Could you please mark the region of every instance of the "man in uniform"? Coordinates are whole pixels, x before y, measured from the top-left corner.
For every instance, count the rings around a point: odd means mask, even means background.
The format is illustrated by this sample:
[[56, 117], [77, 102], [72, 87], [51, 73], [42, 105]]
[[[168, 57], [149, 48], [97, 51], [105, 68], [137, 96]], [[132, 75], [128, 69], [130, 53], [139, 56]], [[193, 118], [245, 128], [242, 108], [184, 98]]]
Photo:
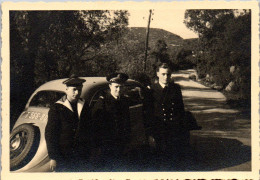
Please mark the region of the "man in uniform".
[[[88, 124], [88, 111], [86, 108], [84, 100], [80, 98], [81, 93], [83, 85], [82, 85], [86, 80], [73, 76], [62, 83], [66, 85], [66, 95], [51, 106], [50, 110], [48, 114], [48, 122], [46, 126], [45, 133], [45, 137], [49, 156], [51, 160], [50, 163], [50, 169], [58, 171], [78, 171], [81, 163], [87, 157], [87, 153], [86, 147], [90, 141], [89, 130], [85, 128]], [[90, 127], [87, 128], [91, 129]]]
[[152, 98], [151, 102], [153, 107], [154, 117], [151, 121], [150, 124], [152, 130], [151, 134], [155, 140], [157, 149], [161, 153], [171, 153], [175, 152], [177, 156], [181, 152], [181, 148], [189, 143], [189, 132], [183, 128], [183, 121], [185, 113], [181, 90], [180, 86], [172, 81], [170, 83], [171, 74], [171, 70], [167, 63], [162, 63], [157, 66], [156, 73], [159, 81], [151, 85], [152, 94]]
[[92, 110], [92, 116], [95, 126], [95, 145], [97, 149], [101, 152], [98, 163], [103, 167], [107, 165], [111, 168], [115, 168], [115, 166], [119, 166], [120, 162], [124, 159], [124, 152], [126, 147], [130, 140], [130, 125], [129, 104], [127, 99], [128, 98], [121, 94], [121, 90], [125, 82], [128, 78], [127, 74], [121, 73], [115, 73], [110, 75], [106, 78], [109, 83], [109, 92], [103, 96], [100, 96], [98, 100], [94, 106]]

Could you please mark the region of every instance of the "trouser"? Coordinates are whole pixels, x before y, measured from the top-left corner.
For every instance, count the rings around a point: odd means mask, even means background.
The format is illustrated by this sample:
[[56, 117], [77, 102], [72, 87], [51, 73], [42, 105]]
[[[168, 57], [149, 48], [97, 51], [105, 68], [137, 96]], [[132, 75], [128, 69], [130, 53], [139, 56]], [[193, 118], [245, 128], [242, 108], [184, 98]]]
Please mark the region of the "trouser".
[[161, 129], [161, 130], [154, 133], [154, 136], [156, 144], [156, 148], [159, 153], [172, 153], [176, 152], [177, 153], [182, 151], [182, 149], [189, 145], [189, 140], [190, 136], [189, 131], [187, 131], [180, 129]]
[[96, 166], [96, 171], [123, 171], [127, 163], [127, 158], [124, 154], [124, 150], [125, 146], [124, 144], [104, 144], [99, 147], [101, 151], [101, 153], [94, 163], [93, 161], [95, 168]]
[[90, 171], [90, 166], [86, 157], [81, 155], [82, 154], [75, 153], [71, 153], [66, 155], [65, 156], [64, 154], [62, 159], [57, 160], [57, 166], [55, 171], [58, 172], [86, 172]]

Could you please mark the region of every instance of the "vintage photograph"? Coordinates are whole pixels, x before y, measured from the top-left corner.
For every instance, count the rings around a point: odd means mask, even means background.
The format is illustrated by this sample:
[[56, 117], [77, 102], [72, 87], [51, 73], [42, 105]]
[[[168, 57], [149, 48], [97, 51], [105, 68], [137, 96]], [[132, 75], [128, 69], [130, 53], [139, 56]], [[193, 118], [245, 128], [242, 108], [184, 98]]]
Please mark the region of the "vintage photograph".
[[[143, 8], [129, 8], [129, 6], [116, 8], [87, 8], [82, 7], [67, 9], [10, 8], [5, 13], [7, 20], [5, 27], [8, 35], [7, 59], [7, 78], [1, 81], [7, 83], [8, 94], [8, 115], [2, 116], [9, 130], [5, 131], [9, 143], [5, 148], [7, 163], [5, 164], [8, 174], [14, 174], [18, 177], [19, 173], [48, 172], [52, 175], [69, 172], [77, 173], [112, 172], [227, 172], [249, 173], [255, 170], [253, 160], [254, 144], [259, 144], [254, 137], [258, 137], [259, 129], [253, 128], [258, 126], [259, 117], [251, 115], [254, 103], [253, 92], [254, 66], [258, 65], [251, 59], [259, 54], [253, 55], [252, 45], [255, 9], [246, 6], [225, 8], [204, 7], [200, 8], [163, 8], [154, 6]], [[252, 117], [257, 118], [254, 123]]]

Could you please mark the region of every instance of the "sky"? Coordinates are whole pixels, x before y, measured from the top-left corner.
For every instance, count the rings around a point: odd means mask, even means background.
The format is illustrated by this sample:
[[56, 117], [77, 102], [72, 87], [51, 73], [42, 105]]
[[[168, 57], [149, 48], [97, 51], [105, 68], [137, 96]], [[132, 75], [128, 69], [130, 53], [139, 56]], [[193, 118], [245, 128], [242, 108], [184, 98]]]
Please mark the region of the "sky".
[[[158, 10], [154, 9], [153, 12], [152, 19], [150, 26], [152, 28], [158, 28], [166, 30], [180, 36], [181, 37], [185, 39], [193, 38], [197, 38], [199, 36], [187, 28], [183, 22], [184, 20], [184, 16], [185, 10], [183, 9], [170, 9]], [[149, 9], [145, 10], [129, 10], [130, 15], [129, 18], [129, 27], [147, 27], [149, 15]]]

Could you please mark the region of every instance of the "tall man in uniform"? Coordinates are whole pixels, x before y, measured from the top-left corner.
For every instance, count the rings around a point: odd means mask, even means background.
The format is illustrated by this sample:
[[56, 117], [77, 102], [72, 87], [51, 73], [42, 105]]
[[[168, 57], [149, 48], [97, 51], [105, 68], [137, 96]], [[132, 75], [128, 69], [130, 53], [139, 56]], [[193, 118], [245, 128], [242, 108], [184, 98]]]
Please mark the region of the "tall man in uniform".
[[[66, 96], [65, 96], [52, 105], [48, 114], [48, 122], [46, 126], [45, 133], [45, 137], [49, 156], [51, 160], [50, 163], [50, 169], [58, 171], [79, 171], [80, 162], [86, 158], [88, 152], [86, 151], [85, 145], [87, 146], [90, 141], [90, 132], [86, 127], [89, 119], [88, 115], [88, 111], [86, 108], [84, 100], [80, 98], [81, 93], [83, 85], [82, 84], [86, 81], [77, 77], [73, 76], [62, 83], [66, 85]], [[91, 129], [90, 127], [87, 128]]]
[[151, 85], [152, 95], [152, 100], [154, 115], [154, 117], [151, 123], [152, 131], [151, 133], [154, 138], [159, 152], [168, 153], [176, 152], [175, 156], [180, 154], [178, 153], [181, 152], [181, 148], [189, 143], [189, 132], [183, 128], [183, 121], [185, 113], [181, 90], [180, 86], [172, 81], [170, 81], [171, 75], [171, 70], [167, 63], [162, 63], [157, 66], [156, 73], [159, 81]]
[[121, 73], [115, 73], [110, 75], [106, 78], [109, 83], [109, 92], [103, 96], [100, 96], [98, 100], [94, 106], [92, 110], [92, 116], [95, 126], [95, 145], [97, 149], [101, 151], [98, 163], [102, 166], [109, 166], [110, 168], [114, 168], [120, 164], [124, 158], [124, 152], [126, 147], [130, 140], [130, 120], [128, 99], [120, 92], [125, 82], [128, 78], [127, 74]]

